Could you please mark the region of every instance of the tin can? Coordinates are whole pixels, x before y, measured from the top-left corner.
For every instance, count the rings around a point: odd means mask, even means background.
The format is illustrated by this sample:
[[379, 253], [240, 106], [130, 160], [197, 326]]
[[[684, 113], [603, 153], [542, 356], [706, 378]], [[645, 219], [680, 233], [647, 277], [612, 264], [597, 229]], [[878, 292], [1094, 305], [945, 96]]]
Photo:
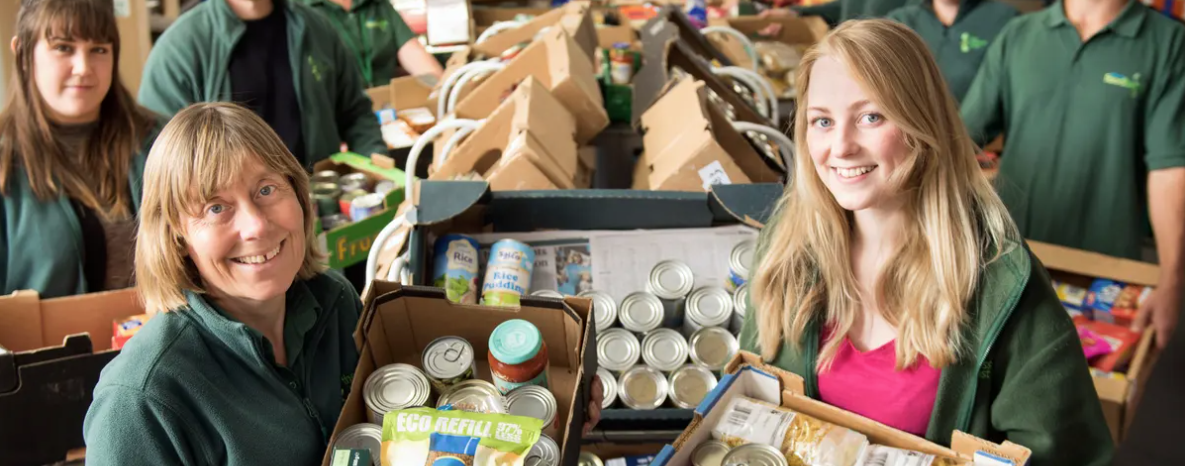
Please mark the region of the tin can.
[[721, 466], [789, 466], [787, 460], [779, 450], [769, 445], [754, 443], [739, 446], [733, 449], [725, 456], [721, 462]]
[[558, 299], [563, 299], [564, 295], [558, 291], [552, 290], [535, 290], [537, 291], [531, 292], [530, 296], [535, 297], [553, 298]]
[[684, 409], [694, 409], [717, 384], [717, 378], [712, 372], [705, 368], [697, 365], [684, 365], [671, 373], [668, 382], [668, 397], [674, 406]]
[[557, 402], [551, 391], [546, 388], [535, 385], [525, 385], [514, 389], [507, 394], [505, 398], [507, 414], [530, 417], [542, 420], [544, 428], [555, 427], [557, 410], [558, 410]]
[[312, 183], [310, 190], [313, 202], [317, 205], [318, 213], [323, 217], [328, 216], [335, 212], [341, 211], [338, 200], [342, 193], [342, 191], [336, 183], [323, 183]]
[[610, 57], [610, 77], [613, 84], [622, 85], [628, 85], [632, 80], [634, 72], [633, 68], [634, 60], [627, 43], [618, 42], [613, 45], [613, 48], [609, 51]]
[[474, 350], [469, 342], [463, 338], [455, 336], [446, 336], [435, 339], [423, 350], [422, 365], [425, 374], [436, 391], [440, 394], [448, 393], [453, 386], [463, 381], [475, 378], [476, 370], [476, 362]]
[[738, 336], [742, 328], [748, 306], [749, 292], [749, 286], [746, 282], [746, 284], [739, 286], [733, 294], [733, 311], [729, 326], [729, 330], [734, 334]]
[[709, 439], [697, 446], [693, 451], [691, 457], [691, 466], [722, 466], [723, 460], [730, 450], [730, 447], [722, 441]]
[[747, 283], [751, 272], [751, 266], [756, 245], [755, 241], [751, 240], [747, 240], [738, 244], [732, 249], [729, 259], [729, 275], [726, 283], [726, 287], [730, 292], [734, 291], [739, 287]]
[[351, 209], [352, 201], [357, 198], [369, 194], [365, 191], [361, 190], [354, 190], [352, 191], [347, 191], [342, 193], [338, 201], [340, 212], [348, 216], [351, 216]]
[[336, 186], [340, 186], [340, 179], [341, 175], [337, 172], [333, 170], [322, 170], [314, 173], [310, 178], [310, 184], [314, 185], [321, 184], [332, 184]]
[[688, 342], [691, 361], [695, 364], [716, 372], [722, 371], [729, 361], [735, 356], [739, 349], [739, 345], [736, 337], [724, 328], [716, 327], [705, 327], [693, 333]]
[[603, 398], [602, 405], [602, 409], [608, 409], [616, 402], [617, 398], [618, 383], [616, 378], [610, 371], [603, 367], [598, 367], [597, 374], [601, 381]]
[[694, 287], [694, 276], [689, 266], [679, 261], [668, 260], [656, 264], [649, 276], [646, 289], [662, 300], [664, 310], [663, 327], [677, 329], [683, 327], [685, 299]]
[[579, 297], [584, 297], [592, 299], [594, 314], [594, 321], [597, 332], [599, 333], [613, 326], [617, 320], [618, 311], [616, 301], [606, 293], [594, 290], [590, 290], [578, 294]]
[[642, 342], [642, 358], [647, 365], [663, 372], [671, 372], [681, 367], [686, 363], [688, 356], [688, 342], [679, 332], [671, 329], [662, 328], [654, 330], [647, 334]]
[[619, 379], [618, 396], [624, 405], [631, 409], [640, 410], [652, 410], [661, 407], [667, 398], [668, 394], [668, 382], [666, 377], [656, 369], [642, 365], [638, 365], [625, 372]]
[[480, 379], [469, 379], [452, 386], [450, 391], [441, 396], [436, 404], [438, 409], [450, 404], [456, 410], [489, 414], [503, 414], [507, 413], [504, 399], [494, 384]]
[[379, 466], [381, 457], [382, 427], [378, 425], [369, 423], [361, 423], [345, 428], [338, 434], [337, 439], [333, 446], [333, 450], [344, 449], [364, 449], [369, 451], [374, 466]]
[[662, 326], [665, 311], [662, 301], [652, 293], [641, 291], [629, 294], [624, 298], [618, 311], [618, 316], [624, 328], [641, 336]]
[[371, 180], [363, 173], [359, 173], [358, 172], [346, 174], [341, 176], [338, 182], [343, 191], [349, 191], [356, 190], [369, 191], [372, 186]]
[[496, 306], [519, 306], [522, 296], [528, 294], [532, 275], [535, 258], [534, 250], [524, 243], [511, 239], [504, 239], [497, 242], [491, 247], [489, 260], [482, 289], [482, 304]]
[[331, 231], [335, 229], [352, 223], [346, 215], [338, 213], [334, 213], [321, 218], [322, 227], [324, 231]]
[[560, 449], [557, 443], [551, 437], [541, 433], [539, 439], [524, 457], [522, 466], [559, 466], [560, 462]]
[[350, 217], [354, 222], [358, 222], [377, 214], [384, 208], [384, 198], [380, 194], [368, 193], [355, 198], [351, 201], [350, 208]]
[[596, 455], [592, 453], [588, 452], [581, 452], [579, 456], [577, 466], [604, 466], [603, 460]]
[[380, 180], [375, 184], [374, 188], [374, 192], [383, 196], [386, 197], [388, 194], [396, 189], [396, 183], [391, 180]]
[[635, 334], [627, 330], [618, 328], [610, 328], [598, 336], [597, 347], [598, 365], [606, 370], [621, 373], [636, 365], [641, 356], [641, 345]]
[[455, 234], [447, 234], [436, 239], [434, 247], [433, 286], [445, 289], [447, 300], [455, 303], [468, 304], [477, 304], [479, 263], [479, 243], [471, 237]]
[[732, 318], [733, 308], [733, 298], [725, 289], [717, 287], [703, 287], [695, 291], [687, 299], [685, 307], [686, 312], [683, 329], [684, 335], [689, 336], [701, 328], [706, 327], [726, 327]]
[[430, 395], [430, 385], [426, 376], [415, 366], [399, 363], [379, 367], [367, 379], [363, 388], [363, 397], [368, 410], [368, 419], [372, 424], [382, 425], [384, 415], [390, 411], [414, 407], [424, 406]]

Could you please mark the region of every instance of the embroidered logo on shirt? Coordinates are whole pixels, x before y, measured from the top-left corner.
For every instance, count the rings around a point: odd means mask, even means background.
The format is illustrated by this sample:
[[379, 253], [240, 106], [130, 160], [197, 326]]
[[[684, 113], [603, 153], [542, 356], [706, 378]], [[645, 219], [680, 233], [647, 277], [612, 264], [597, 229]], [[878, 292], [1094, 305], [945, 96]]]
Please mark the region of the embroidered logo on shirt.
[[992, 366], [992, 361], [986, 361], [982, 367], [978, 375], [979, 378], [985, 380], [990, 380], [991, 376]]
[[1130, 90], [1132, 99], [1138, 97], [1139, 93], [1142, 88], [1141, 81], [1141, 73], [1136, 73], [1130, 78], [1119, 73], [1113, 72], [1104, 74], [1103, 81], [1106, 84], [1117, 86]]
[[385, 32], [389, 24], [387, 20], [376, 20], [372, 18], [365, 21], [365, 27], [368, 29], [378, 29]]
[[322, 76], [320, 68], [315, 60], [311, 54], [307, 58], [308, 63], [310, 67], [310, 71], [314, 78], [318, 82], [322, 82]]
[[963, 53], [968, 53], [973, 50], [982, 49], [988, 45], [988, 41], [974, 36], [969, 33], [965, 32], [961, 34], [960, 51]]

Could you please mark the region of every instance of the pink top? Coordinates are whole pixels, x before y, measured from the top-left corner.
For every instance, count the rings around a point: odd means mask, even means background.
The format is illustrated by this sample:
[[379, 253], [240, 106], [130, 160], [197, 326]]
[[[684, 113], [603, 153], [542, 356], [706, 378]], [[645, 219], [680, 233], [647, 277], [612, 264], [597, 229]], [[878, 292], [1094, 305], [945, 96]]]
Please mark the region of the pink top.
[[830, 370], [817, 375], [818, 388], [823, 402], [858, 414], [903, 431], [920, 436], [926, 434], [936, 397], [941, 371], [932, 367], [924, 357], [920, 356], [915, 366], [900, 372], [896, 371], [895, 341], [891, 341], [869, 352], [859, 352], [845, 335]]

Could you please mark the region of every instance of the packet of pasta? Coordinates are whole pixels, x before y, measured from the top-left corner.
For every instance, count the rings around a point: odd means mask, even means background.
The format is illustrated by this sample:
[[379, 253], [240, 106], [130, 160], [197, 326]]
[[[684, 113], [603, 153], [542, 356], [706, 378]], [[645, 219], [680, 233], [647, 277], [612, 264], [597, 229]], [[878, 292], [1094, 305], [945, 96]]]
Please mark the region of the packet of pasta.
[[381, 466], [523, 466], [525, 457], [540, 437], [543, 421], [534, 418], [504, 414], [489, 414], [460, 411], [440, 411], [429, 408], [414, 408], [389, 412], [384, 417], [381, 454]]
[[749, 443], [765, 444], [779, 449], [785, 456], [790, 466], [815, 466], [852, 465], [863, 456], [869, 445], [867, 437], [855, 431], [828, 423], [784, 408], [774, 407], [743, 397], [737, 397], [730, 401], [723, 416], [712, 431], [712, 437], [734, 447]]
[[940, 457], [911, 450], [901, 449], [875, 444], [869, 447], [855, 466], [955, 466], [955, 462], [949, 459]]

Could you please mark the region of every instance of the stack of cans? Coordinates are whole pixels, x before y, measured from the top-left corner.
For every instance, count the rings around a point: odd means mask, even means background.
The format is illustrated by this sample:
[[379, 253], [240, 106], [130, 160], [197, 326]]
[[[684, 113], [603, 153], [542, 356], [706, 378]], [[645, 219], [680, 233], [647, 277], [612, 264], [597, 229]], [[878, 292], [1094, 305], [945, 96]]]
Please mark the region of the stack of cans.
[[327, 231], [368, 218], [383, 210], [385, 197], [391, 191], [395, 189], [395, 183], [390, 180], [373, 181], [366, 174], [360, 173], [341, 174], [332, 170], [322, 170], [313, 174], [310, 179], [310, 193], [318, 216], [321, 220], [323, 230]]

